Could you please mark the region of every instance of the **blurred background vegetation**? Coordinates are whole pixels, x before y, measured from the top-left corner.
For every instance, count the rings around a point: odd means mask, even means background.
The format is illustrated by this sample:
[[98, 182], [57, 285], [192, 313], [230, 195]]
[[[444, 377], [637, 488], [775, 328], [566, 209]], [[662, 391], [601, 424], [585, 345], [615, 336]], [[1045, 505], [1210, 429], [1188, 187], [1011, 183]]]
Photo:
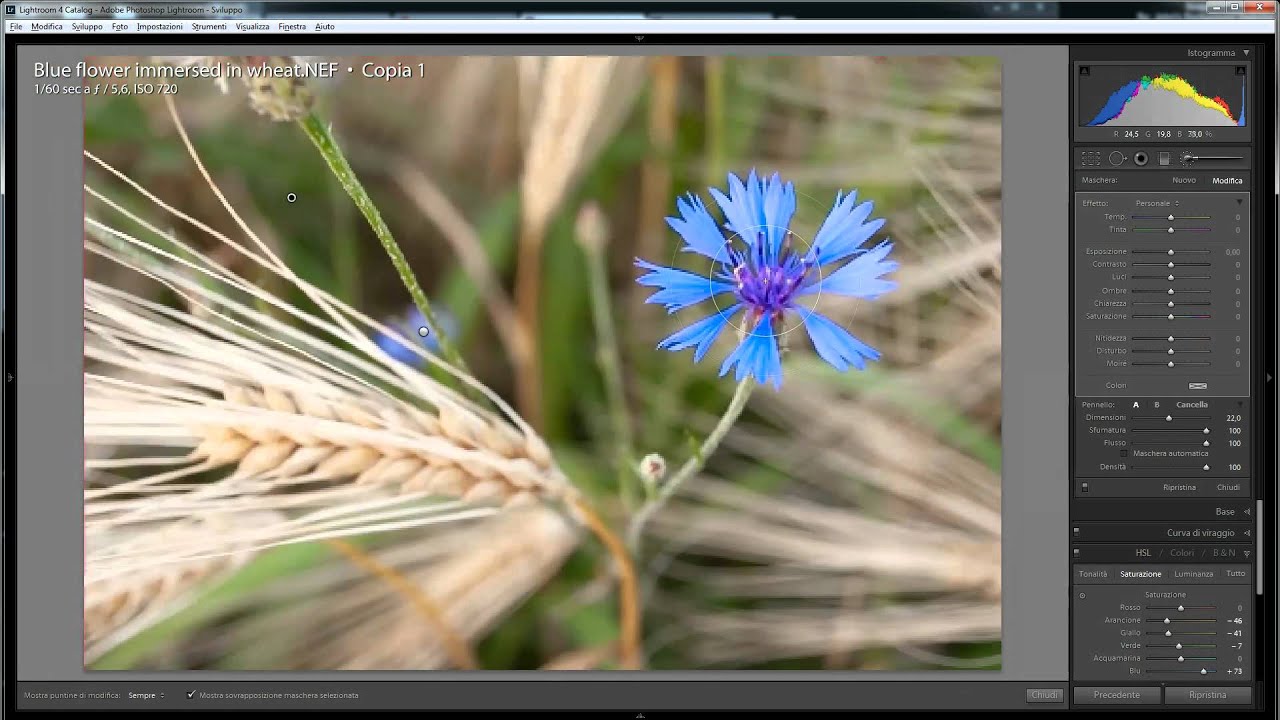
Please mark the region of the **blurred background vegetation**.
[[[635, 283], [634, 257], [673, 260], [678, 238], [665, 223], [678, 193], [724, 187], [726, 172], [779, 171], [801, 195], [793, 227], [802, 238], [816, 230], [839, 189], [873, 200], [900, 262], [899, 290], [875, 303], [833, 302], [824, 309], [885, 355], [868, 372], [839, 374], [819, 361], [803, 338], [791, 344], [783, 391], [759, 390], [721, 451], [653, 525], [641, 559], [650, 668], [863, 669], [999, 668], [1000, 642], [1000, 65], [993, 57], [732, 57], [620, 58], [594, 77], [564, 58], [461, 57], [343, 58], [349, 64], [425, 63], [426, 77], [383, 82], [351, 75], [312, 85], [317, 105], [436, 305], [457, 320], [456, 340], [476, 377], [506, 397], [518, 398], [521, 367], [502, 331], [504, 314], [530, 312], [517, 265], [534, 256], [540, 264], [535, 306], [540, 427], [569, 476], [622, 522], [615, 454], [577, 217], [588, 204], [602, 210], [607, 274], [636, 454], [656, 452], [678, 465], [725, 408], [733, 383], [715, 376], [728, 339], [701, 365], [653, 346], [699, 311], [668, 318]], [[254, 115], [234, 81], [226, 95], [208, 81], [185, 80], [176, 102], [199, 153], [230, 201], [302, 277], [376, 317], [404, 316], [410, 300], [368, 226], [298, 127]], [[325, 567], [338, 561], [323, 547], [303, 543], [266, 552], [225, 582], [207, 588], [186, 608], [112, 649], [93, 668], [319, 668], [364, 666], [335, 649], [336, 634], [381, 643], [367, 625], [336, 628], [316, 594], [338, 582]], [[592, 543], [580, 543], [552, 575], [477, 634], [477, 656], [485, 669], [605, 667], [617, 627], [605, 556]], [[86, 104], [85, 146], [165, 200], [230, 236], [238, 230], [192, 168], [159, 98], [89, 97]], [[153, 293], [125, 275], [86, 257], [88, 275], [125, 289]], [[406, 669], [431, 666], [409, 650], [384, 654], [371, 667]], [[359, 539], [369, 549], [427, 542], [419, 535]], [[210, 247], [228, 266], [253, 275], [241, 257]]]

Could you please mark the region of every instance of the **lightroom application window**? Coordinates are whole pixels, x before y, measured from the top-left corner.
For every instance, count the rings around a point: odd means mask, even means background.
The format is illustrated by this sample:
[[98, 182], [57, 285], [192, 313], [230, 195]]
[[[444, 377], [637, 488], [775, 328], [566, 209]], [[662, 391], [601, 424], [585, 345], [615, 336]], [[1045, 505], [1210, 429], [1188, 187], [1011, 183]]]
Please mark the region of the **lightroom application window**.
[[1276, 3], [744, 2], [109, 3], [4, 2], [4, 628], [7, 707], [21, 711], [584, 711], [650, 718], [681, 711], [1275, 711]]

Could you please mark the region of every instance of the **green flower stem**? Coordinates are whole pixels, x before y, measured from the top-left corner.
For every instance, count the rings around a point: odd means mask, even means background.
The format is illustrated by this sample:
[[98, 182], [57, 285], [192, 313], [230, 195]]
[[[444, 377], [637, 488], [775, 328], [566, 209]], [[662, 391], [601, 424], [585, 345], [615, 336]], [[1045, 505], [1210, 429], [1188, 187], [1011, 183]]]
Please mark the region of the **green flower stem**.
[[605, 254], [597, 243], [581, 242], [588, 259], [589, 288], [593, 321], [598, 343], [597, 358], [604, 381], [606, 398], [615, 446], [619, 488], [622, 502], [628, 511], [635, 505], [634, 468], [636, 462], [633, 431], [625, 394], [618, 341], [609, 292]]
[[430, 330], [435, 336], [444, 358], [459, 369], [465, 369], [466, 365], [455, 345], [442, 331], [442, 326], [434, 314], [426, 295], [398, 244], [391, 233], [378, 210], [337, 145], [329, 127], [312, 111], [298, 121], [300, 126], [316, 147], [336, 177], [369, 223], [390, 259], [413, 302], [426, 320]]
[[703, 469], [707, 460], [714, 452], [742, 413], [755, 386], [755, 382], [748, 377], [738, 385], [728, 406], [715, 427], [678, 471], [665, 482], [656, 496], [643, 506], [633, 518], [627, 530], [627, 543], [633, 555], [638, 555], [643, 529], [647, 523], [678, 491], [683, 484]]
[[335, 229], [334, 242], [330, 254], [337, 286], [340, 292], [340, 297], [348, 303], [354, 305], [359, 301], [360, 292], [359, 257], [356, 228], [351, 212], [352, 206], [340, 201], [341, 190], [333, 183], [327, 183], [334, 206], [333, 223]]

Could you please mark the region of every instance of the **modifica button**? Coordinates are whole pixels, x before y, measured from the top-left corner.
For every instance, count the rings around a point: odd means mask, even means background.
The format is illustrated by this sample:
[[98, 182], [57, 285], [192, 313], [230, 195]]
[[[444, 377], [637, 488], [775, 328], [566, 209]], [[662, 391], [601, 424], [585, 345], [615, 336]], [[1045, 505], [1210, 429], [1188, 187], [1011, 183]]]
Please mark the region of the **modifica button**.
[[1078, 704], [1159, 704], [1161, 700], [1161, 689], [1157, 687], [1075, 687], [1073, 693], [1073, 703]]
[[1166, 703], [1181, 705], [1243, 704], [1250, 704], [1252, 700], [1251, 694], [1252, 686], [1237, 686], [1235, 687], [1166, 687]]

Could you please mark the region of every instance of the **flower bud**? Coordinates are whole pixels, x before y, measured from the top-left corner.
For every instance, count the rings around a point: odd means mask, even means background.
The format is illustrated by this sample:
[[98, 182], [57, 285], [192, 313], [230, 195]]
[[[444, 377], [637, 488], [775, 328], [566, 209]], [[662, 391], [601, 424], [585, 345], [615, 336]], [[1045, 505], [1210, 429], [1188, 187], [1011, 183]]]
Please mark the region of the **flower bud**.
[[667, 471], [667, 467], [665, 459], [661, 455], [652, 453], [645, 456], [640, 462], [638, 466], [638, 473], [643, 483], [650, 489], [654, 488], [665, 478]]

